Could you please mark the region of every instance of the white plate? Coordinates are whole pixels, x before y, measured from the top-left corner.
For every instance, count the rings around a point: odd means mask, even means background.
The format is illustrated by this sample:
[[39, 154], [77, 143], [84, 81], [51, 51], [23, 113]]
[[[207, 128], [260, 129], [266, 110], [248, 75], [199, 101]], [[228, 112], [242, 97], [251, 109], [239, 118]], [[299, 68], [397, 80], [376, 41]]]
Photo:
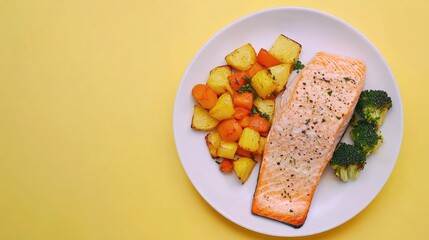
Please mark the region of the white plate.
[[[177, 150], [183, 166], [189, 178], [199, 193], [211, 206], [228, 219], [241, 226], [260, 233], [277, 236], [302, 236], [316, 234], [333, 228], [340, 225], [353, 217], [366, 207], [377, 195], [387, 180], [395, 164], [401, 144], [403, 131], [403, 115], [401, 99], [394, 77], [385, 61], [374, 45], [353, 27], [341, 20], [325, 13], [310, 9], [284, 7], [261, 11], [239, 19], [223, 29], [210, 39], [195, 56], [184, 75], [177, 93], [173, 119], [174, 133]], [[381, 129], [385, 141], [377, 153], [370, 156], [367, 165], [355, 181], [343, 183], [336, 179], [330, 167], [326, 168], [316, 192], [305, 224], [299, 229], [295, 229], [279, 222], [257, 216], [251, 214], [250, 207], [257, 180], [259, 163], [255, 168], [249, 180], [243, 185], [237, 180], [235, 174], [225, 175], [218, 170], [218, 166], [209, 155], [204, 139], [206, 132], [198, 132], [190, 128], [194, 102], [191, 95], [191, 88], [198, 83], [206, 83], [209, 71], [214, 67], [225, 64], [224, 57], [234, 49], [247, 43], [251, 43], [257, 51], [261, 48], [269, 49], [279, 34], [283, 34], [301, 43], [303, 47], [300, 58], [303, 63], [307, 62], [319, 51], [325, 51], [364, 60], [367, 64], [367, 77], [364, 89], [383, 89], [392, 97], [393, 105]]]

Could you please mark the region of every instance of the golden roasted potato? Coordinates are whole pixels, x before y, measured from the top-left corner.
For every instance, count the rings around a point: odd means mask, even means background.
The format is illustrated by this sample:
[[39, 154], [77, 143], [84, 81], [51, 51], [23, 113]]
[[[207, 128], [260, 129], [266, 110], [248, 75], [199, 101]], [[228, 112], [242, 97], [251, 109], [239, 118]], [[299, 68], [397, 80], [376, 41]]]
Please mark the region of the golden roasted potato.
[[219, 145], [217, 149], [217, 156], [229, 159], [234, 159], [235, 154], [238, 147], [237, 143], [235, 142], [228, 142], [221, 140]]
[[298, 58], [300, 54], [302, 46], [297, 42], [292, 39], [289, 38], [282, 34], [278, 36], [278, 37], [269, 51], [269, 53], [279, 60], [283, 63], [293, 64]]
[[220, 144], [221, 138], [219, 134], [216, 130], [214, 130], [206, 135], [205, 138], [207, 146], [208, 146], [209, 152], [212, 157], [213, 158], [217, 158], [217, 150]]
[[239, 159], [233, 162], [234, 168], [234, 170], [238, 178], [242, 183], [243, 184], [247, 181], [253, 169], [256, 164], [256, 162], [250, 158], [244, 157], [240, 157]]
[[210, 130], [214, 129], [218, 124], [219, 122], [218, 120], [209, 115], [208, 111], [199, 105], [195, 105], [193, 114], [191, 127], [198, 130], [204, 130], [202, 131]]
[[263, 153], [265, 146], [266, 138], [264, 137], [260, 137], [259, 143], [259, 147], [257, 151], [258, 154], [263, 154]]
[[215, 91], [218, 95], [222, 94], [226, 92], [233, 94], [233, 90], [229, 82], [227, 77], [231, 75], [232, 74], [231, 67], [226, 65], [224, 66], [219, 66], [215, 68], [210, 71], [210, 74], [206, 84], [208, 86]]
[[259, 98], [254, 100], [254, 104], [257, 109], [262, 113], [264, 113], [268, 115], [269, 117], [269, 121], [271, 124], [275, 109], [275, 101], [270, 99], [261, 99]]
[[257, 151], [259, 147], [260, 135], [257, 131], [251, 128], [247, 127], [245, 128], [244, 128], [241, 136], [238, 142], [238, 145], [243, 149], [251, 152], [255, 152]]
[[270, 72], [276, 86], [276, 88], [275, 92], [278, 93], [284, 90], [285, 86], [289, 79], [291, 71], [293, 70], [293, 64], [284, 63], [286, 64], [282, 64], [274, 66], [269, 68], [269, 72]]
[[256, 63], [256, 53], [252, 45], [248, 43], [244, 45], [237, 49], [236, 49], [225, 57], [225, 61], [236, 70], [240, 70], [245, 71], [249, 69], [252, 65]]
[[232, 97], [230, 93], [226, 92], [227, 93], [222, 94], [218, 99], [215, 106], [209, 111], [209, 115], [216, 119], [220, 121], [225, 119], [232, 118], [234, 115], [235, 111]]
[[276, 84], [274, 82], [267, 69], [262, 69], [255, 74], [251, 80], [251, 85], [256, 92], [260, 97], [265, 99], [266, 98], [273, 93], [276, 88]]

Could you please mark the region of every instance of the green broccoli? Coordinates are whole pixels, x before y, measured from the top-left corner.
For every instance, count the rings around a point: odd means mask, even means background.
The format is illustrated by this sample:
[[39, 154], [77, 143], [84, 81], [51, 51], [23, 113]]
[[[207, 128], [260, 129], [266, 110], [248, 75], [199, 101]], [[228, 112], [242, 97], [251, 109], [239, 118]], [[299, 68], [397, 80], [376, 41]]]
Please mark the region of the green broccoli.
[[351, 120], [350, 119], [349, 125], [353, 127], [354, 126], [355, 126], [361, 121], [363, 120], [356, 114], [353, 114]]
[[362, 118], [371, 123], [374, 123], [378, 129], [382, 124], [386, 116], [387, 110], [392, 107], [392, 100], [385, 91], [381, 90], [365, 90], [362, 91], [356, 106], [356, 111]]
[[342, 181], [346, 182], [350, 179], [356, 178], [358, 174], [364, 167], [366, 163], [366, 157], [356, 146], [341, 142], [337, 147], [330, 162], [330, 166], [334, 169], [335, 175], [341, 179]]
[[354, 126], [350, 132], [350, 135], [353, 141], [355, 146], [359, 148], [367, 157], [372, 153], [377, 151], [383, 141], [383, 137], [380, 131], [376, 128], [374, 124], [365, 121], [361, 121], [356, 125]]

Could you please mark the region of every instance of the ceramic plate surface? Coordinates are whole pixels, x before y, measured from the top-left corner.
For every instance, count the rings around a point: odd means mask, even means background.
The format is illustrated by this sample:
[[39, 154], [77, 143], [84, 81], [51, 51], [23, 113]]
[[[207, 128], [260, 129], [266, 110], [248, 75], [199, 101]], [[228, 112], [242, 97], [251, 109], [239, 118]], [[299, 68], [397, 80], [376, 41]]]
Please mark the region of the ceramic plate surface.
[[[341, 20], [328, 14], [310, 9], [285, 7], [265, 10], [244, 17], [232, 23], [213, 36], [198, 52], [187, 69], [181, 81], [176, 97], [173, 120], [174, 134], [177, 150], [184, 169], [195, 188], [208, 203], [221, 214], [236, 224], [256, 232], [276, 236], [306, 236], [326, 231], [342, 224], [363, 210], [378, 194], [391, 174], [399, 153], [403, 131], [403, 112], [400, 94], [393, 75], [386, 62], [374, 45], [353, 27]], [[218, 170], [218, 166], [210, 156], [204, 140], [205, 132], [196, 131], [190, 128], [194, 102], [191, 93], [193, 86], [198, 83], [205, 83], [212, 68], [225, 64], [224, 57], [233, 50], [247, 43], [251, 43], [257, 52], [260, 48], [269, 49], [279, 34], [283, 34], [302, 44], [301, 60], [305, 65], [319, 50], [360, 59], [367, 63], [367, 72], [364, 89], [383, 89], [392, 97], [393, 106], [389, 111], [381, 130], [385, 140], [378, 152], [370, 156], [364, 170], [359, 175], [357, 180], [344, 183], [336, 179], [331, 168], [327, 167], [316, 190], [306, 222], [301, 228], [295, 229], [279, 222], [257, 216], [251, 214], [251, 203], [256, 184], [260, 164], [256, 165], [249, 180], [243, 185], [237, 180], [235, 174], [225, 175]], [[344, 141], [349, 141], [346, 134]]]

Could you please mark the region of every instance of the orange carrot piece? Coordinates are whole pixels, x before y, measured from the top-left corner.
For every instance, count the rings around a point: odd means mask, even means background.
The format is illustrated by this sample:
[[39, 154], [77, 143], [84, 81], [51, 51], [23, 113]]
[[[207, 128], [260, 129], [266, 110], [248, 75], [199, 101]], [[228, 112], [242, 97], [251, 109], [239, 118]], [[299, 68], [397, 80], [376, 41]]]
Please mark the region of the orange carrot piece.
[[238, 147], [236, 151], [236, 154], [240, 156], [244, 157], [253, 158], [251, 157], [255, 155], [252, 152], [245, 150], [240, 147]]
[[234, 93], [233, 96], [233, 103], [235, 107], [242, 107], [250, 110], [251, 109], [253, 105], [254, 97], [253, 93], [248, 92], [245, 92], [241, 93]]
[[228, 79], [233, 90], [237, 91], [241, 89], [241, 87], [248, 81], [244, 78], [247, 77], [247, 72], [243, 71], [238, 71], [233, 74], [229, 76], [228, 75]]
[[222, 171], [224, 173], [231, 173], [233, 170], [233, 161], [228, 159], [226, 159], [224, 158], [221, 162], [219, 166], [220, 167], [220, 171]]
[[273, 93], [264, 99], [269, 100], [274, 100], [275, 101], [277, 97], [278, 96], [274, 93]]
[[257, 56], [257, 61], [264, 66], [268, 68], [273, 66], [281, 64], [281, 62], [273, 56], [267, 51], [265, 49], [261, 48]]
[[250, 78], [252, 78], [258, 71], [263, 69], [265, 67], [263, 66], [257, 62], [255, 64], [251, 66], [251, 68], [247, 70], [247, 76]]
[[259, 133], [263, 133], [268, 132], [270, 127], [270, 123], [264, 118], [262, 117], [258, 114], [254, 114], [250, 119], [249, 127], [259, 132]]
[[207, 109], [211, 109], [216, 103], [218, 98], [216, 92], [209, 87], [204, 84], [198, 84], [194, 86], [192, 90], [192, 94], [194, 98], [203, 108]]
[[237, 121], [236, 119], [227, 119], [220, 122], [217, 127], [218, 132], [222, 140], [229, 142], [234, 142], [238, 141], [242, 133], [243, 129]]
[[245, 128], [250, 126], [250, 121], [251, 117], [250, 116], [246, 116], [242, 119], [241, 119], [239, 123], [242, 128]]
[[240, 107], [235, 107], [235, 109], [234, 118], [239, 120], [244, 118], [245, 116], [249, 116], [250, 114], [250, 110], [246, 108]]

